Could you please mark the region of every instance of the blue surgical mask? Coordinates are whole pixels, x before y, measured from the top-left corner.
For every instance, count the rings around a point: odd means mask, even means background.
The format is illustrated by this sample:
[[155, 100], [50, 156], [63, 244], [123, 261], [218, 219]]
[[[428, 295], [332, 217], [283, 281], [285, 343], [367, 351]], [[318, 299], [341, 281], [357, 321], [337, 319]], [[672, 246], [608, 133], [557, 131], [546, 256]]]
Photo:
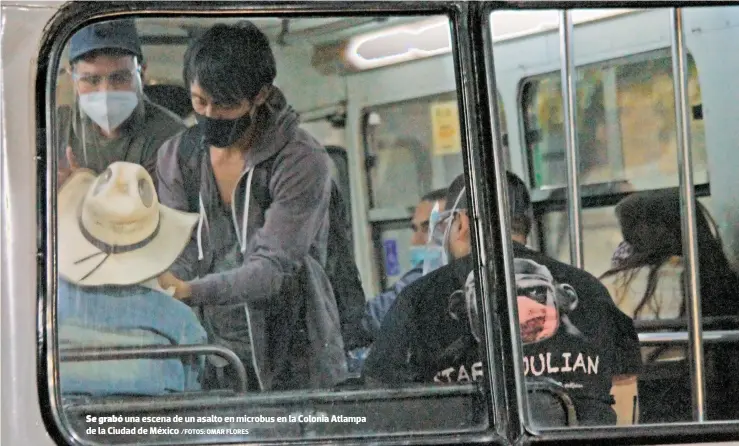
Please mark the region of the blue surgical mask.
[[426, 257], [426, 246], [411, 246], [409, 250], [410, 260], [410, 264], [411, 268], [415, 268], [422, 265]]
[[425, 246], [412, 246], [409, 251], [411, 262], [411, 268], [415, 268], [420, 267], [424, 270], [424, 274], [428, 272], [432, 271], [445, 264], [444, 259], [444, 253], [442, 247], [427, 245]]

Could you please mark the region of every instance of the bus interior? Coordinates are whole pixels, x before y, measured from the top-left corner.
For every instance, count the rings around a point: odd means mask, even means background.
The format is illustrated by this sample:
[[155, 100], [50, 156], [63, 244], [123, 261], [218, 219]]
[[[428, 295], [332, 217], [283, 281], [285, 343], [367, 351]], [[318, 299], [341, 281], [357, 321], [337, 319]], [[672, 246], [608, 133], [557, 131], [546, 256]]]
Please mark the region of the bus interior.
[[[677, 2], [603, 9], [572, 1], [565, 10], [547, 2], [357, 2], [335, 3], [183, 2], [12, 2], [2, 4], [3, 194], [8, 202], [3, 217], [3, 272], [9, 277], [2, 286], [3, 384], [3, 441], [43, 444], [217, 444], [260, 442], [333, 442], [386, 444], [465, 443], [511, 444], [562, 443], [677, 444], [729, 440], [739, 435], [739, 419], [709, 419], [704, 394], [718, 384], [707, 370], [718, 362], [709, 345], [737, 352], [739, 314], [701, 314], [699, 238], [695, 214], [704, 209], [715, 224], [713, 230], [732, 269], [739, 272], [739, 177], [732, 165], [739, 166], [739, 81], [739, 5], [681, 5]], [[53, 141], [57, 107], [74, 106], [77, 99], [68, 55], [70, 35], [89, 23], [134, 17], [143, 51], [142, 90], [148, 99], [177, 115], [188, 126], [197, 125], [188, 84], [183, 81], [183, 59], [188, 45], [216, 24], [252, 21], [269, 39], [277, 64], [276, 84], [300, 117], [301, 126], [326, 148], [349, 218], [353, 253], [367, 300], [392, 287], [412, 266], [410, 221], [422, 196], [464, 174], [472, 197], [474, 255], [488, 375], [477, 380], [469, 369], [444, 386], [424, 385], [369, 389], [360, 385], [254, 394], [226, 389], [152, 397], [116, 396], [64, 399], [59, 392], [58, 366], [62, 362], [215, 354], [243, 368], [231, 352], [217, 345], [123, 351], [106, 348], [66, 353], [55, 344], [56, 250], [64, 244], [55, 237], [54, 195], [60, 186], [51, 178], [58, 161], [45, 140]], [[612, 268], [615, 252], [624, 238], [615, 206], [635, 192], [680, 191], [683, 255], [671, 258], [654, 290], [665, 307], [682, 305], [678, 315], [637, 319], [638, 309], [622, 306], [612, 285], [603, 281], [619, 307], [633, 319], [644, 355], [658, 348], [680, 350], [679, 365], [646, 364], [638, 383], [669, 383], [675, 366], [698, 387], [687, 407], [689, 419], [640, 421], [638, 403], [620, 411], [617, 426], [580, 426], [565, 387], [541, 379], [521, 361], [507, 212], [505, 170], [522, 177], [531, 194], [533, 224], [526, 246], [599, 277]], [[650, 273], [629, 278], [629, 286], [641, 290], [651, 287]], [[37, 245], [34, 255], [16, 253], [12, 245]], [[556, 420], [541, 421], [538, 415], [557, 405]], [[336, 414], [358, 422], [322, 422]], [[22, 268], [33, 261], [34, 279]], [[29, 109], [9, 112], [20, 101]], [[35, 146], [33, 163], [25, 159]]]

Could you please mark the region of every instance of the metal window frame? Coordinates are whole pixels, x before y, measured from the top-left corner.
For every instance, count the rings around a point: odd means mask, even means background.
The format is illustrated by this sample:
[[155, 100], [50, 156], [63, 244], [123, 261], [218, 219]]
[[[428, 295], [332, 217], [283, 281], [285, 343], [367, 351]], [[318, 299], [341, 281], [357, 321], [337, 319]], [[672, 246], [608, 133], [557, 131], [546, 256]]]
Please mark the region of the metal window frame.
[[[476, 284], [483, 294], [484, 346], [491, 367], [486, 377], [489, 386], [488, 403], [494, 431], [454, 438], [432, 434], [394, 440], [399, 442], [432, 443], [451, 440], [477, 442], [507, 441], [513, 443], [556, 442], [566, 441], [570, 444], [588, 443], [604, 439], [626, 443], [680, 442], [730, 439], [736, 434], [739, 423], [683, 423], [643, 426], [631, 428], [603, 427], [546, 430], [537, 434], [524, 425], [526, 403], [517, 315], [513, 292], [512, 245], [507, 235], [511, 225], [506, 212], [507, 200], [500, 129], [496, 113], [494, 65], [489, 20], [493, 8], [520, 9], [556, 9], [577, 7], [579, 3], [542, 1], [529, 3], [511, 1], [490, 3], [464, 2], [370, 2], [333, 4], [326, 2], [307, 3], [300, 2], [235, 4], [226, 2], [181, 5], [167, 2], [132, 2], [124, 4], [73, 3], [62, 8], [47, 30], [46, 39], [41, 46], [34, 107], [39, 125], [37, 141], [37, 198], [38, 202], [39, 242], [38, 324], [39, 400], [51, 402], [51, 410], [42, 410], [45, 427], [55, 440], [70, 441], [70, 437], [60, 431], [59, 409], [48, 368], [56, 352], [55, 339], [50, 329], [55, 318], [54, 297], [57, 287], [56, 264], [56, 185], [52, 176], [57, 166], [56, 156], [47, 149], [47, 135], [54, 136], [43, 125], [52, 121], [48, 105], [54, 105], [54, 74], [45, 61], [60, 60], [62, 45], [82, 25], [96, 18], [141, 14], [169, 13], [196, 16], [236, 13], [254, 15], [307, 14], [396, 13], [444, 13], [450, 16], [452, 27], [452, 44], [458, 93], [463, 144], [467, 149], [462, 151], [472, 219], [473, 258], [479, 275]], [[665, 3], [629, 1], [619, 7], [665, 7]], [[689, 201], [692, 191], [681, 183], [681, 197]], [[588, 7], [611, 6], [604, 2], [587, 2]], [[505, 284], [506, 293], [496, 293], [496, 284]], [[690, 173], [685, 173], [681, 180], [690, 180]], [[683, 216], [683, 220], [690, 224], [691, 216]]]
[[[678, 168], [680, 175], [681, 219], [684, 228], [691, 230], [687, 235], [684, 229], [684, 251], [689, 259], [690, 295], [689, 343], [691, 356], [691, 374], [693, 382], [704, 385], [702, 373], [702, 328], [700, 324], [700, 302], [697, 293], [697, 241], [691, 236], [695, 231], [695, 190], [692, 186], [692, 169], [690, 164], [689, 137], [689, 111], [686, 103], [688, 74], [685, 62], [685, 49], [682, 40], [682, 25], [678, 6], [700, 5], [695, 2], [674, 2], [666, 3], [629, 1], [619, 3], [619, 7], [630, 8], [671, 8], [672, 18], [673, 77], [675, 88], [678, 141]], [[694, 389], [694, 417], [698, 423], [676, 423], [617, 427], [613, 426], [582, 429], [552, 429], [535, 433], [528, 427], [519, 442], [544, 443], [566, 441], [570, 444], [587, 444], [596, 439], [605, 439], [619, 443], [682, 443], [688, 441], [715, 441], [735, 438], [739, 428], [738, 421], [706, 422], [703, 418], [703, 395]], [[488, 19], [483, 19], [483, 27], [486, 31], [486, 46], [491, 58], [484, 74], [488, 79], [488, 86], [495, 86], [493, 65], [492, 40], [489, 24], [489, 16], [493, 9], [514, 9], [521, 10], [544, 9], [572, 9], [587, 4], [587, 8], [598, 8], [613, 7], [606, 2], [558, 2], [542, 1], [529, 3], [515, 2], [495, 3], [500, 8], [490, 7], [486, 10]], [[560, 20], [560, 49], [564, 56], [571, 51], [564, 48], [569, 44], [572, 31], [567, 20]], [[568, 169], [568, 189], [578, 185], [577, 170]], [[490, 126], [494, 142], [500, 139], [497, 123], [493, 122]], [[578, 198], [576, 205], [569, 204], [568, 211], [578, 214], [582, 211]], [[505, 202], [505, 185], [498, 184], [499, 202]], [[574, 88], [569, 88], [564, 103], [574, 103]], [[502, 252], [506, 264], [512, 264], [510, 249]], [[576, 123], [571, 114], [565, 117], [565, 128]], [[499, 216], [504, 230], [508, 228], [507, 217], [504, 213]], [[515, 305], [514, 296], [508, 286], [508, 305]], [[567, 145], [568, 152], [574, 152], [577, 146], [571, 143]], [[495, 155], [499, 157], [500, 145], [493, 144]], [[511, 371], [520, 381], [523, 377], [517, 370]], [[568, 153], [568, 160], [572, 163], [574, 153]], [[568, 191], [568, 198], [572, 197], [574, 191]], [[492, 166], [497, 176], [500, 172]], [[713, 6], [722, 6], [718, 1]], [[520, 391], [516, 397], [522, 398]], [[482, 126], [490, 124], [483, 121]], [[505, 277], [510, 281], [512, 276]]]
[[[38, 247], [39, 269], [37, 291], [39, 335], [37, 349], [39, 399], [42, 403], [41, 415], [47, 432], [56, 442], [78, 444], [85, 441], [75, 436], [65, 424], [54, 365], [58, 363], [59, 352], [54, 325], [56, 318], [56, 291], [58, 287], [57, 263], [56, 202], [58, 187], [54, 179], [57, 168], [56, 149], [53, 144], [57, 137], [54, 116], [56, 79], [54, 65], [60, 62], [64, 45], [74, 32], [95, 21], [122, 17], [169, 16], [211, 17], [220, 15], [226, 17], [237, 15], [255, 17], [288, 15], [292, 16], [381, 15], [448, 15], [452, 29], [452, 50], [455, 83], [459, 86], [457, 97], [460, 102], [460, 122], [463, 129], [462, 142], [465, 147], [477, 147], [469, 139], [476, 139], [477, 106], [472, 86], [466, 82], [463, 73], [472, 72], [473, 63], [466, 36], [473, 21], [469, 17], [470, 6], [463, 1], [397, 2], [390, 1], [334, 2], [325, 1], [308, 3], [295, 1], [277, 3], [264, 1], [248, 3], [239, 3], [222, 1], [181, 4], [164, 1], [133, 1], [124, 3], [72, 2], [62, 7], [47, 27], [40, 49], [35, 101], [36, 117], [39, 129], [37, 135], [37, 198], [39, 203], [37, 216], [39, 240]], [[507, 392], [498, 386], [501, 381], [498, 374], [491, 373], [486, 377], [493, 386], [483, 386], [484, 402], [480, 409], [487, 412], [488, 426], [482, 431], [457, 433], [421, 431], [405, 436], [393, 436], [391, 432], [381, 432], [373, 442], [381, 444], [397, 442], [423, 444], [443, 441], [501, 443], [506, 442], [493, 426], [498, 426], [492, 419], [494, 415], [501, 417], [507, 413], [505, 406], [491, 404], [492, 400], [499, 400]], [[497, 353], [500, 341], [495, 338], [493, 342], [484, 341], [493, 352]], [[477, 165], [473, 168], [478, 178], [484, 177], [484, 171]], [[397, 391], [393, 389], [384, 389], [388, 397], [393, 397]], [[470, 156], [463, 150], [468, 169]], [[487, 285], [493, 282], [482, 278]], [[316, 438], [318, 442], [329, 438]]]
[[[529, 118], [525, 108], [535, 96], [529, 91], [536, 88], [537, 83], [545, 79], [552, 79], [561, 76], [561, 71], [553, 71], [549, 70], [524, 77], [520, 80], [518, 101], [517, 105], [524, 139], [528, 132], [539, 133], [542, 129], [531, 127], [532, 122]], [[605, 73], [606, 70], [660, 59], [659, 55], [664, 53], [664, 57], [672, 58], [671, 47], [659, 47], [644, 50], [634, 54], [590, 62], [582, 65], [575, 65], [575, 70], [596, 68]], [[608, 200], [609, 195], [633, 193], [633, 189], [625, 188], [628, 184], [626, 180], [613, 180], [596, 183], [579, 184], [582, 208], [590, 207], [588, 198], [600, 196], [602, 200]], [[533, 186], [530, 191], [533, 205], [536, 209], [545, 207], [553, 201], [560, 201], [564, 204], [563, 208], [567, 209], [566, 197], [567, 193], [567, 185], [559, 185]], [[525, 153], [531, 176], [535, 175], [532, 157], [533, 153], [526, 147]], [[695, 184], [697, 194], [703, 194], [710, 184], [709, 182]], [[695, 64], [695, 60], [690, 53], [686, 53], [687, 58]], [[653, 190], [667, 189], [664, 186]], [[653, 189], [638, 189], [640, 191]]]

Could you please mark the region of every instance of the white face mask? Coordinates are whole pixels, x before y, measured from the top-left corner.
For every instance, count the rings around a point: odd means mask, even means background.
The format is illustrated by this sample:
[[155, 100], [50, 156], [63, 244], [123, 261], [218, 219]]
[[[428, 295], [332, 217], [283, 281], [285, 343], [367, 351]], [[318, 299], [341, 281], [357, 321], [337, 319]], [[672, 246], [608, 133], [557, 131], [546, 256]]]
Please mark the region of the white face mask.
[[132, 113], [138, 104], [138, 97], [135, 92], [125, 91], [103, 91], [80, 95], [79, 102], [83, 112], [106, 132], [109, 132], [121, 125]]

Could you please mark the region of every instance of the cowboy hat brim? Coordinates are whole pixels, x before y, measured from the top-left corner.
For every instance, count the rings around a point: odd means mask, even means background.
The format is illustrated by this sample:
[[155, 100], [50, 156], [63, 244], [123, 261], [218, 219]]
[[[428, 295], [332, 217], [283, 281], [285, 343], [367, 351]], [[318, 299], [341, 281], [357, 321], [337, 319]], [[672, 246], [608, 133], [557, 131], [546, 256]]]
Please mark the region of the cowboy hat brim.
[[106, 255], [84, 236], [79, 225], [79, 213], [80, 205], [97, 177], [91, 170], [77, 170], [60, 188], [58, 196], [58, 270], [61, 277], [79, 286], [129, 285], [141, 283], [155, 277], [168, 270], [184, 249], [191, 238], [192, 229], [197, 221], [198, 215], [174, 210], [160, 204], [160, 226], [157, 235], [148, 243], [142, 247], [128, 252]]

